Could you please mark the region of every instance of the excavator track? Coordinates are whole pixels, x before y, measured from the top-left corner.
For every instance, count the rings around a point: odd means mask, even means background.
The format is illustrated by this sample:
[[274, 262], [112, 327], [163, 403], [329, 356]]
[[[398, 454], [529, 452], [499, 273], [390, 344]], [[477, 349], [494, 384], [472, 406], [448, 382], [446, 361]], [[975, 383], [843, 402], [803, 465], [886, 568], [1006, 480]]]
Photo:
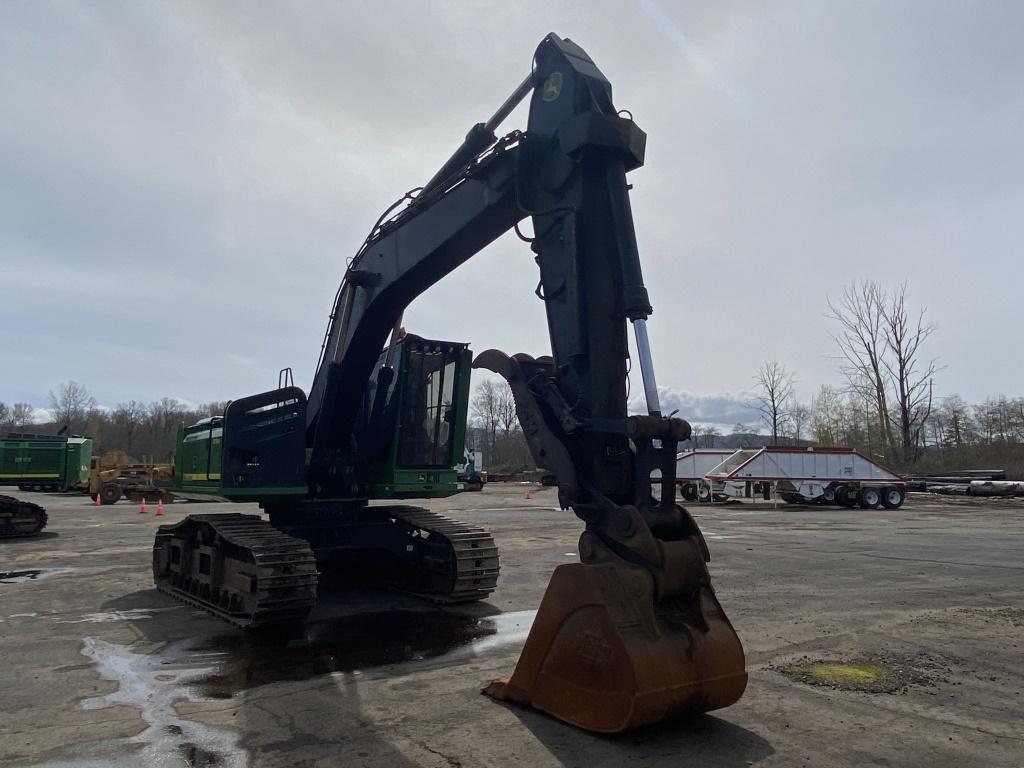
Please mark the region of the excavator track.
[[411, 536], [424, 539], [429, 543], [446, 540], [449, 548], [447, 557], [429, 557], [424, 559], [407, 583], [396, 585], [404, 591], [438, 604], [457, 604], [485, 599], [496, 587], [500, 568], [498, 549], [491, 534], [482, 528], [464, 523], [420, 507], [404, 506], [387, 508], [391, 520]]
[[47, 525], [48, 517], [44, 508], [36, 504], [0, 494], [0, 538], [10, 538], [29, 537], [37, 534]]
[[177, 523], [159, 527], [153, 550], [154, 579], [158, 589], [184, 602], [200, 608], [239, 627], [248, 629], [271, 624], [303, 621], [315, 604], [318, 579], [315, 557], [308, 543], [278, 530], [257, 515], [231, 514], [191, 515]]

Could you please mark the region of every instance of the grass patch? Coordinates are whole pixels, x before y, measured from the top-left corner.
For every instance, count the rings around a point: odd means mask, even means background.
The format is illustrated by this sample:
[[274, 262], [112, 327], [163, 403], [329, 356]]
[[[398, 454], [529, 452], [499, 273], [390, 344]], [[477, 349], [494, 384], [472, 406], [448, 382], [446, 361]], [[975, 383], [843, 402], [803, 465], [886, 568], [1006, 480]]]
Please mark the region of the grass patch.
[[876, 664], [860, 663], [832, 663], [822, 662], [790, 667], [784, 672], [791, 678], [814, 684], [821, 684], [841, 688], [857, 688], [874, 687], [887, 680], [890, 676], [888, 670]]

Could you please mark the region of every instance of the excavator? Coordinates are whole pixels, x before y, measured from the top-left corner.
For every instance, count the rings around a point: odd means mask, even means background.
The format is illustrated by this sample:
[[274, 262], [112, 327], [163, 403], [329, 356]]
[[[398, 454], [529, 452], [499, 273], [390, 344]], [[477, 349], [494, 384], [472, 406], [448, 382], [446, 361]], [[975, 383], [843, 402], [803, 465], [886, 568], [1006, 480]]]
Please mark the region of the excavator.
[[[643, 164], [646, 136], [629, 115], [614, 108], [610, 83], [580, 46], [551, 33], [538, 45], [531, 72], [488, 121], [473, 126], [463, 143], [424, 186], [408, 193], [381, 216], [343, 274], [308, 397], [283, 370], [276, 389], [230, 402], [221, 415], [180, 430], [175, 458], [176, 484], [184, 491], [259, 503], [265, 514], [194, 514], [158, 530], [152, 554], [157, 588], [245, 628], [304, 619], [315, 603], [319, 576], [342, 568], [443, 605], [482, 600], [495, 589], [499, 570], [498, 550], [489, 532], [406, 502], [413, 498], [442, 498], [456, 492], [454, 461], [464, 449], [471, 366], [504, 376], [514, 396], [517, 415], [534, 460], [557, 476], [557, 502], [583, 521], [578, 562], [556, 567], [514, 672], [483, 689], [495, 699], [531, 706], [583, 729], [612, 733], [731, 705], [741, 696], [747, 681], [743, 648], [710, 583], [708, 548], [695, 521], [675, 500], [676, 445], [692, 433], [687, 421], [661, 412], [646, 324], [652, 310], [641, 272], [626, 175]], [[529, 244], [540, 272], [536, 294], [546, 310], [551, 352], [539, 357], [488, 350], [473, 358], [466, 344], [426, 339], [403, 331], [402, 316], [410, 302], [510, 229]], [[633, 331], [648, 413], [628, 414], [629, 325]], [[499, 136], [494, 131], [529, 95], [528, 129]], [[662, 474], [655, 497], [650, 479], [655, 468]], [[518, 227], [530, 216], [532, 236]]]

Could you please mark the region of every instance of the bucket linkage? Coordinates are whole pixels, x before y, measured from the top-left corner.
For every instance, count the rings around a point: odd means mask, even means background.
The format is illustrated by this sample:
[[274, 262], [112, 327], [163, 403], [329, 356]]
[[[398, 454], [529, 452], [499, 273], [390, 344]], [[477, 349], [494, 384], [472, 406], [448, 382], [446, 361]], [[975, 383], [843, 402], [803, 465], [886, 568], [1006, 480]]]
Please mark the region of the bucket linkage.
[[[551, 358], [510, 357], [492, 349], [479, 355], [473, 364], [503, 375], [510, 385], [525, 438], [537, 462], [556, 474], [561, 507], [575, 512], [587, 525], [579, 541], [580, 562], [556, 567], [513, 675], [489, 683], [482, 691], [497, 699], [535, 707], [576, 726], [597, 732], [617, 732], [653, 724], [683, 713], [701, 713], [731, 705], [741, 697], [747, 681], [743, 648], [711, 585], [708, 549], [698, 526], [686, 510], [675, 504], [675, 460], [677, 444], [690, 436], [690, 425], [684, 420], [655, 414], [627, 417], [625, 430], [632, 447], [633, 500], [611, 500], [579, 474], [564, 438], [565, 427], [574, 427], [566, 409], [558, 408], [561, 418], [550, 418], [559, 397], [551, 382]], [[651, 497], [651, 475], [656, 469], [661, 471], [661, 500]]]

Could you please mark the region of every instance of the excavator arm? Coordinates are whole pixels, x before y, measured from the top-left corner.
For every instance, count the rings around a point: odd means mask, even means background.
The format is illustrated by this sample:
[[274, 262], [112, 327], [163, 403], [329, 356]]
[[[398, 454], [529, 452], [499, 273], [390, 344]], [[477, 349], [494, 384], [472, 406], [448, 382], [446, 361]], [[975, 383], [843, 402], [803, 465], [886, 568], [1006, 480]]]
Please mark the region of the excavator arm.
[[[550, 467], [575, 489], [574, 476], [618, 502], [636, 495], [626, 402], [628, 350], [626, 319], [642, 330], [639, 351], [645, 381], [654, 382], [644, 323], [651, 309], [642, 278], [624, 173], [643, 163], [645, 136], [632, 120], [618, 115], [611, 101], [611, 86], [578, 45], [550, 34], [537, 49], [534, 71], [488, 123], [475, 125], [463, 145], [403, 211], [378, 225], [348, 267], [335, 303], [323, 351], [306, 409], [307, 443], [311, 448], [311, 477], [327, 496], [338, 468], [347, 465], [358, 414], [367, 411], [367, 388], [382, 348], [407, 307], [420, 294], [527, 216], [533, 216], [533, 247], [541, 273], [537, 293], [546, 307], [552, 354], [547, 368], [550, 387], [541, 392], [544, 412], [568, 444], [571, 462]], [[529, 91], [533, 91], [527, 134], [513, 133], [498, 142], [492, 129]], [[508, 369], [496, 354], [484, 354], [482, 364]], [[686, 437], [687, 425], [677, 419], [671, 426], [677, 436]], [[649, 411], [659, 418], [655, 387]], [[567, 502], [580, 495], [567, 487]], [[378, 380], [376, 391], [387, 390]]]
[[[695, 522], [675, 501], [676, 444], [690, 435], [686, 421], [661, 415], [645, 325], [652, 309], [643, 283], [625, 173], [643, 164], [645, 133], [613, 107], [610, 83], [579, 46], [549, 34], [536, 50], [533, 72], [488, 122], [473, 127], [463, 145], [403, 210], [377, 225], [349, 266], [337, 298], [306, 412], [306, 440], [310, 449], [310, 487], [325, 499], [344, 490], [343, 468], [352, 464], [358, 415], [374, 413], [375, 399], [386, 396], [391, 355], [367, 390], [390, 332], [393, 346], [404, 310], [417, 296], [529, 215], [534, 235], [529, 240], [541, 273], [537, 291], [547, 313], [551, 355], [536, 358], [487, 350], [473, 363], [505, 376], [513, 391], [520, 422], [536, 462], [557, 475], [561, 507], [571, 508], [587, 524], [580, 541], [581, 563], [557, 568], [514, 676], [486, 688], [496, 697], [530, 704], [591, 730], [614, 731], [654, 722], [681, 711], [707, 711], [738, 700], [746, 683], [742, 648], [710, 585], [707, 548]], [[648, 414], [627, 415], [628, 325], [633, 325]], [[527, 130], [496, 140], [493, 130], [532, 91]], [[651, 497], [651, 472], [661, 471], [660, 499]]]

